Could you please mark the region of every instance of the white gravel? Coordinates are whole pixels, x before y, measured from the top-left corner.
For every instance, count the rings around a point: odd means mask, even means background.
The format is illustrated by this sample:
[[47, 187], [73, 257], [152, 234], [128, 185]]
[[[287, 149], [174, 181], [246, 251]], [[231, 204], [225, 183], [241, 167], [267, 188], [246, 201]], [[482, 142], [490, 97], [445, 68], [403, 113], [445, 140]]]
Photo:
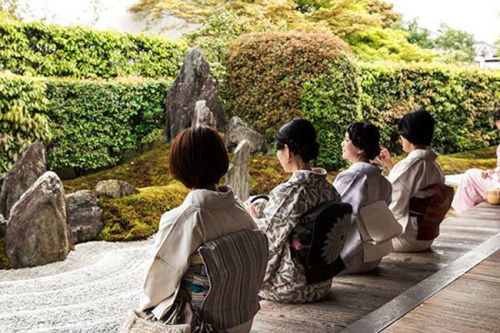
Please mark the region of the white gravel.
[[137, 307], [144, 276], [151, 254], [152, 240], [133, 242], [91, 242], [79, 244], [68, 256], [66, 260], [38, 267], [13, 270], [0, 270], [0, 333], [24, 332], [116, 332], [122, 324], [128, 310]]

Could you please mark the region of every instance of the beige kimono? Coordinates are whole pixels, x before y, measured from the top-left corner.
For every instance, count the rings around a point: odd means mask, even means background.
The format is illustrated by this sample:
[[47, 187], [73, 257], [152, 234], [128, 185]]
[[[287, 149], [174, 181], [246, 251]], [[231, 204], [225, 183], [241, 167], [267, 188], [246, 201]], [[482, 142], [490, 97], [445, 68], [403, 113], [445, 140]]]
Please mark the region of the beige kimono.
[[154, 257], [146, 274], [142, 299], [140, 305], [141, 310], [150, 310], [158, 320], [166, 314], [173, 304], [177, 294], [183, 277], [190, 265], [189, 258], [202, 243], [232, 232], [247, 229], [256, 229], [256, 224], [246, 211], [236, 200], [230, 188], [224, 187], [218, 191], [200, 190], [194, 190], [188, 194], [182, 205], [164, 214], [161, 219], [154, 246]]
[[439, 183], [444, 183], [444, 176], [440, 167], [436, 162], [437, 154], [430, 150], [417, 149], [409, 153], [407, 157], [395, 165], [391, 171], [388, 178], [392, 185], [392, 200], [389, 208], [403, 228], [403, 232], [400, 236], [393, 239], [394, 252], [413, 252], [427, 250], [431, 245], [434, 240], [417, 240], [417, 235], [418, 227], [416, 219], [410, 218], [409, 211], [409, 202], [411, 197], [425, 196], [420, 191], [431, 185]]

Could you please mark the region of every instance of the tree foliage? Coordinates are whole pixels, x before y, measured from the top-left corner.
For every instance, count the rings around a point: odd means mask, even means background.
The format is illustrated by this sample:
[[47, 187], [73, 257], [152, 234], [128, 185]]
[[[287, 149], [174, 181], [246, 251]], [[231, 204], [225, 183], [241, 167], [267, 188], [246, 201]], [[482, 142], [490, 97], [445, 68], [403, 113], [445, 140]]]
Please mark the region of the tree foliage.
[[475, 43], [473, 35], [461, 30], [454, 29], [445, 24], [442, 24], [439, 30], [440, 35], [436, 38], [435, 43], [436, 47], [444, 51], [444, 60], [450, 62], [457, 62], [461, 61], [466, 62], [473, 62], [475, 57], [474, 43]]
[[[397, 32], [393, 27], [401, 21], [401, 15], [392, 11], [392, 5], [380, 0], [243, 0], [233, 1], [211, 0], [143, 0], [131, 10], [153, 20], [168, 15], [173, 15], [192, 23], [200, 24], [200, 28], [186, 37], [192, 46], [201, 48], [211, 61], [216, 63], [217, 68], [223, 69], [224, 53], [230, 43], [243, 33], [270, 31], [284, 31], [299, 30], [307, 32], [323, 32], [338, 36], [351, 43], [355, 52], [365, 59], [391, 59], [407, 61], [421, 60], [426, 61], [430, 60], [429, 52], [409, 43], [404, 36], [405, 32]], [[388, 47], [377, 52], [381, 45]], [[366, 45], [361, 45], [367, 40]]]
[[421, 47], [421, 48], [430, 49], [434, 48], [435, 44], [434, 40], [430, 37], [430, 30], [426, 28], [421, 28], [418, 24], [417, 18], [409, 21], [402, 24], [402, 29], [408, 31], [407, 39], [410, 43], [415, 44]]

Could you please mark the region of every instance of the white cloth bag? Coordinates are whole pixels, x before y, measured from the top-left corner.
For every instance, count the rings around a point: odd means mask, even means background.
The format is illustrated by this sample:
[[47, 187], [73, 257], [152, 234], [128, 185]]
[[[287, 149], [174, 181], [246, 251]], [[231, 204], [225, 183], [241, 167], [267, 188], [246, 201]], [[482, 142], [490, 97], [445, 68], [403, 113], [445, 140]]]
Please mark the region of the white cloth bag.
[[393, 251], [392, 243], [392, 239], [402, 233], [402, 228], [393, 215], [385, 201], [378, 201], [361, 208], [358, 217], [356, 221], [361, 238], [363, 242], [363, 250], [364, 254], [363, 259], [365, 263], [379, 259]]

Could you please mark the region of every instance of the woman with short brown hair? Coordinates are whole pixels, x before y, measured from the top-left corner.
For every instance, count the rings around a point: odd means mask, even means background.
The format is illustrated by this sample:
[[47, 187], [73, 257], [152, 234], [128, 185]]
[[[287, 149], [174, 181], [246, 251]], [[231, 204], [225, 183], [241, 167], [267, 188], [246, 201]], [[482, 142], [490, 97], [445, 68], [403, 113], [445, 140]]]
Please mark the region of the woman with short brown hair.
[[[182, 205], [164, 214], [161, 219], [154, 247], [154, 255], [146, 275], [140, 309], [160, 320], [170, 317], [182, 285], [185, 288], [195, 287], [203, 290], [203, 286], [193, 286], [191, 282], [186, 280], [187, 272], [191, 272], [197, 255], [197, 248], [204, 243], [230, 233], [242, 230], [256, 229], [255, 223], [236, 199], [231, 189], [225, 186], [217, 187], [218, 182], [228, 169], [228, 155], [221, 137], [213, 130], [207, 127], [197, 127], [184, 130], [177, 135], [171, 147], [170, 164], [170, 171], [173, 177], [192, 190], [187, 196]], [[226, 330], [228, 332], [249, 332], [253, 319]], [[197, 272], [197, 278], [203, 272]]]

